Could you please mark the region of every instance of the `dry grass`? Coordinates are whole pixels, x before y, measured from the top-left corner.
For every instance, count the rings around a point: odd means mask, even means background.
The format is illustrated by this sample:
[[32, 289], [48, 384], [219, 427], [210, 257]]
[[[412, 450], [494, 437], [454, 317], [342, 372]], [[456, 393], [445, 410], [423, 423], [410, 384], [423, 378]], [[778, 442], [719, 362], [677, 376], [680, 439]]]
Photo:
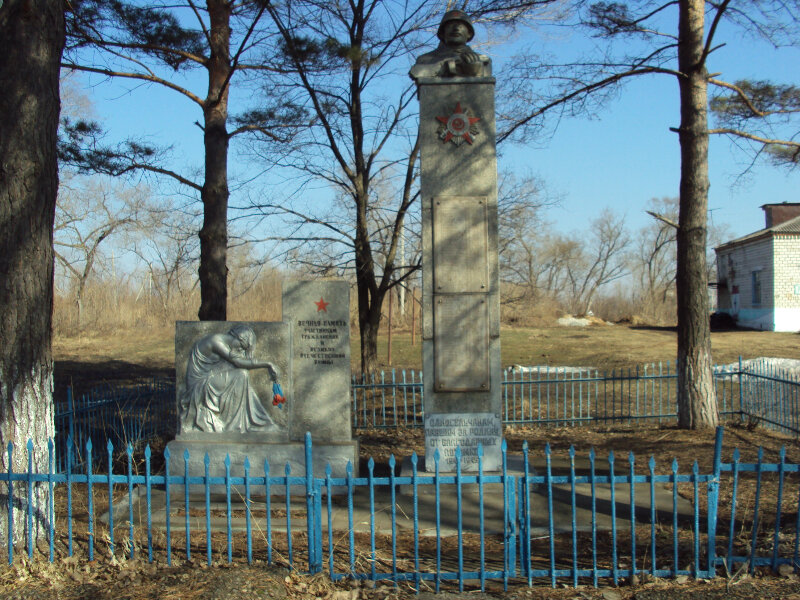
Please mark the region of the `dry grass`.
[[[593, 325], [585, 328], [568, 327], [502, 328], [501, 333], [502, 364], [591, 366], [602, 369], [625, 368], [648, 363], [674, 361], [676, 354], [676, 334], [673, 328], [646, 327], [622, 325]], [[95, 365], [96, 375], [102, 376], [102, 370], [96, 366], [118, 363], [169, 371], [174, 368], [174, 330], [172, 325], [106, 334], [85, 334], [73, 336], [56, 335], [54, 346], [58, 377], [59, 366], [72, 367]], [[740, 355], [745, 359], [762, 356], [800, 358], [800, 335], [792, 333], [745, 331], [712, 332], [713, 359], [717, 363], [735, 362]], [[388, 363], [387, 335], [384, 330], [379, 339], [379, 357], [382, 368], [421, 368], [421, 338], [417, 335], [413, 346], [410, 331], [392, 331], [392, 364]], [[358, 336], [356, 331], [351, 331], [351, 363], [354, 370], [358, 368]]]
[[[109, 337], [121, 332], [134, 335], [144, 330], [153, 331], [158, 335], [162, 330], [171, 329], [176, 320], [196, 320], [199, 303], [199, 289], [190, 282], [183, 282], [183, 287], [177, 285], [167, 293], [158, 286], [134, 288], [121, 281], [113, 285], [107, 281], [90, 281], [85, 291], [82, 316], [79, 324], [73, 293], [56, 293], [54, 304], [54, 328], [57, 337]], [[228, 315], [230, 320], [251, 320], [272, 321], [281, 320], [281, 294], [282, 276], [275, 271], [265, 270], [254, 281], [240, 277], [234, 268], [229, 279]]]

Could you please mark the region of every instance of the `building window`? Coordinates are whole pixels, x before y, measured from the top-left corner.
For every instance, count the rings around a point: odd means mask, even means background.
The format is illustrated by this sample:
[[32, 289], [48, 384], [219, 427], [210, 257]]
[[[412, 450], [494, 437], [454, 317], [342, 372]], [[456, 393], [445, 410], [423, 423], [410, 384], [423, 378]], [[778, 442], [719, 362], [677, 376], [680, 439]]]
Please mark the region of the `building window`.
[[760, 305], [762, 301], [761, 294], [761, 271], [754, 271], [751, 273], [752, 279], [751, 284], [752, 292], [752, 305]]

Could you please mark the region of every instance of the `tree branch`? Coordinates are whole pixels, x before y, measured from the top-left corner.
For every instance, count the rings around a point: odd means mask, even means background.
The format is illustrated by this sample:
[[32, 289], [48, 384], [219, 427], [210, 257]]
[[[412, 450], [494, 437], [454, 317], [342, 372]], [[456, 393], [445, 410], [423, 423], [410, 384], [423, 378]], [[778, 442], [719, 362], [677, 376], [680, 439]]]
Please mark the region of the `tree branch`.
[[243, 133], [257, 131], [277, 142], [284, 143], [288, 142], [292, 138], [281, 137], [264, 127], [253, 124], [245, 125], [240, 126], [228, 133], [228, 139], [232, 138], [235, 136]]
[[202, 107], [204, 105], [204, 101], [196, 95], [189, 91], [169, 81], [153, 75], [148, 75], [140, 73], [133, 73], [113, 71], [108, 69], [84, 66], [69, 62], [63, 62], [62, 67], [73, 70], [89, 72], [101, 74], [110, 77], [119, 77], [151, 82], [159, 84], [182, 94]]
[[[133, 50], [139, 50], [143, 52], [157, 52], [174, 55], [181, 58], [195, 62], [201, 65], [205, 65], [207, 61], [207, 57], [201, 56], [171, 47], [152, 44], [143, 44], [120, 42], [116, 42], [94, 38], [87, 37], [86, 41], [103, 48], [117, 48]], [[138, 62], [131, 57], [120, 54], [116, 54], [121, 58]]]
[[744, 131], [728, 128], [719, 128], [715, 129], [711, 129], [707, 132], [710, 134], [718, 134], [731, 135], [742, 138], [747, 139], [761, 143], [765, 145], [775, 146], [779, 146], [787, 148], [794, 148], [800, 150], [800, 142], [785, 140], [765, 138]]
[[730, 2], [730, 0], [723, 0], [723, 2], [716, 6], [716, 13], [713, 20], [706, 38], [706, 42], [699, 63], [704, 65], [708, 56], [712, 50], [711, 45], [718, 25]]
[[621, 73], [617, 73], [603, 79], [585, 85], [574, 91], [555, 100], [536, 110], [524, 118], [516, 122], [506, 131], [498, 135], [497, 142], [498, 144], [506, 139], [518, 129], [549, 110], [579, 97], [609, 86], [630, 77], [658, 73], [672, 75], [678, 77], [683, 77], [683, 74], [674, 70], [658, 67], [639, 67]]
[[211, 40], [210, 33], [207, 28], [193, 0], [187, 0], [187, 1], [195, 15], [202, 30], [209, 46], [209, 48], [211, 44]]
[[268, 3], [264, 2], [259, 11], [252, 21], [231, 62], [231, 66], [222, 85], [219, 87], [219, 91], [216, 98], [211, 100], [212, 104], [218, 104], [223, 95], [226, 88], [227, 88], [234, 73], [237, 69], [238, 62], [246, 46], [248, 40], [252, 34]]
[[679, 229], [679, 225], [672, 220], [664, 216], [653, 211], [646, 210], [646, 213], [656, 219], [662, 222], [671, 227], [675, 228], [676, 230]]
[[143, 170], [168, 176], [174, 179], [180, 183], [198, 191], [202, 191], [203, 186], [188, 179], [173, 171], [155, 166], [142, 163], [138, 163], [134, 162], [118, 170], [116, 169], [110, 174], [115, 176], [138, 170]]
[[754, 115], [758, 117], [765, 117], [773, 115], [794, 114], [800, 112], [800, 109], [792, 109], [768, 111], [760, 110], [753, 102], [751, 98], [744, 89], [740, 86], [712, 78], [707, 81], [716, 86], [731, 90], [736, 93], [739, 98]]

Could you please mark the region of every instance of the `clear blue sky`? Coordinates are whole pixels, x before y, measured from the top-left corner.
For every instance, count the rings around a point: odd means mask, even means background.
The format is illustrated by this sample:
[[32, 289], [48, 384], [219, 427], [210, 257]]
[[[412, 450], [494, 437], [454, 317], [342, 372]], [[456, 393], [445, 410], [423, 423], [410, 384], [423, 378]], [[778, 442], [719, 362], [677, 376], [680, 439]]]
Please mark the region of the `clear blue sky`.
[[[562, 204], [548, 215], [564, 231], [581, 229], [584, 223], [607, 206], [626, 215], [629, 226], [634, 230], [651, 220], [643, 211], [649, 198], [677, 195], [679, 182], [679, 149], [677, 135], [668, 129], [679, 124], [677, 82], [670, 76], [647, 76], [628, 82], [618, 99], [606, 105], [596, 119], [576, 118], [564, 119], [550, 139], [537, 141], [527, 147], [505, 147], [499, 166], [533, 173], [541, 178], [549, 189], [562, 197]], [[129, 82], [120, 83], [84, 76], [88, 94], [96, 106], [97, 116], [115, 139], [142, 134], [155, 143], [173, 145], [177, 162], [202, 169], [202, 139], [200, 129], [192, 123], [202, 117], [197, 106], [168, 90]], [[714, 137], [710, 149], [710, 206], [714, 222], [729, 224], [731, 235], [739, 236], [763, 227], [763, 216], [759, 206], [768, 202], [800, 202], [800, 169], [792, 173], [760, 162], [743, 178], [738, 177], [749, 164], [748, 157], [722, 137]], [[800, 51], [793, 49], [776, 50], [750, 40], [740, 42], [723, 30], [717, 38], [729, 44], [713, 54], [708, 67], [729, 81], [745, 78], [771, 79], [776, 82], [800, 84]], [[502, 79], [503, 48], [494, 48], [495, 76]], [[247, 167], [231, 152], [231, 173], [245, 174]], [[586, 43], [578, 34], [559, 41], [567, 47]], [[192, 89], [204, 96], [202, 76]], [[530, 31], [515, 42], [534, 41]], [[478, 27], [478, 38], [484, 33]]]

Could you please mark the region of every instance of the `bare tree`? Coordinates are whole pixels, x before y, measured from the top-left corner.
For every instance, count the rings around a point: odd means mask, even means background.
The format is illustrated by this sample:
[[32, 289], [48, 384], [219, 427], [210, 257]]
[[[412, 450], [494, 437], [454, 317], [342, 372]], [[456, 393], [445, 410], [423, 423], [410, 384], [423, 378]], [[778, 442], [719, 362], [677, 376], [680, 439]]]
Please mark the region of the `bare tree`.
[[674, 310], [675, 281], [677, 258], [677, 227], [679, 203], [679, 198], [654, 198], [649, 201], [647, 212], [653, 217], [653, 221], [640, 230], [634, 255], [635, 264], [634, 270], [638, 275], [640, 300], [644, 314], [652, 318], [663, 312], [663, 308], [668, 306]]
[[[677, 238], [679, 203], [679, 198], [654, 198], [649, 201], [647, 213], [654, 218], [652, 222], [639, 230], [637, 247], [633, 257], [633, 271], [637, 274], [639, 287], [638, 293], [640, 308], [647, 317], [656, 318], [675, 310], [675, 289], [677, 266]], [[708, 226], [707, 269], [709, 280], [715, 271], [714, 246], [726, 241], [728, 234], [727, 225], [710, 221]]]
[[[303, 191], [313, 184], [329, 186], [339, 198], [347, 198], [350, 222], [345, 225], [332, 219], [330, 212], [288, 205], [285, 198], [272, 202], [258, 202], [258, 209], [268, 214], [280, 213], [291, 217], [285, 237], [289, 242], [324, 245], [329, 257], [322, 264], [324, 270], [352, 266], [356, 283], [362, 371], [372, 371], [377, 365], [377, 338], [384, 298], [392, 287], [402, 284], [419, 265], [410, 263], [398, 264], [398, 247], [411, 208], [416, 199], [416, 172], [418, 156], [415, 115], [415, 90], [406, 73], [414, 57], [430, 39], [443, 12], [443, 4], [429, 0], [390, 3], [377, 0], [346, 3], [332, 3], [313, 0], [292, 0], [279, 4], [269, 4], [267, 10], [282, 39], [280, 52], [285, 61], [284, 72], [272, 76], [269, 89], [310, 114], [308, 125], [287, 149], [261, 148], [266, 159], [289, 169], [303, 178]], [[550, 4], [551, 0], [521, 2], [488, 0], [464, 3], [473, 16], [488, 22], [507, 23], [521, 20], [535, 8]], [[373, 188], [378, 180], [389, 177], [397, 181], [393, 201], [378, 208]]]
[[538, 179], [531, 176], [518, 177], [508, 171], [500, 173], [498, 185], [498, 225], [500, 278], [505, 284], [502, 302], [508, 304], [521, 301], [528, 302], [536, 300], [541, 293], [550, 293], [553, 289], [545, 284], [554, 267], [546, 247], [552, 238], [550, 233], [552, 225], [544, 219], [544, 210], [557, 204], [558, 200], [547, 193]]
[[628, 274], [627, 254], [630, 238], [625, 227], [624, 217], [616, 215], [608, 209], [590, 223], [586, 235], [573, 236], [571, 242], [564, 253], [572, 258], [565, 263], [567, 289], [566, 303], [572, 313], [587, 314], [591, 309], [593, 301], [599, 288]]
[[716, 79], [711, 79], [718, 91], [711, 101], [711, 109], [717, 120], [718, 127], [711, 129], [710, 133], [726, 135], [736, 142], [741, 142], [751, 151], [754, 158], [764, 154], [774, 163], [792, 169], [800, 165], [800, 142], [797, 137], [800, 132], [800, 87], [792, 85], [781, 85], [766, 81], [741, 80], [730, 84]]
[[158, 310], [164, 323], [168, 324], [183, 314], [191, 295], [198, 283], [196, 267], [198, 255], [196, 228], [197, 217], [169, 199], [162, 199], [158, 205], [150, 204], [139, 220], [135, 237], [130, 248], [144, 266], [145, 274], [141, 282], [139, 297], [143, 296], [149, 304], [154, 298], [158, 304]]
[[70, 275], [74, 282], [78, 329], [83, 327], [83, 298], [87, 282], [94, 271], [96, 262], [101, 256], [101, 246], [116, 234], [133, 229], [137, 224], [144, 203], [145, 193], [142, 189], [112, 189], [107, 182], [91, 181], [79, 187], [61, 186], [56, 212], [54, 227], [55, 256], [59, 263]]
[[[415, 124], [409, 122], [414, 92], [408, 79], [395, 96], [386, 82], [398, 76], [398, 60], [415, 49], [413, 35], [432, 20], [432, 7], [423, 1], [417, 5], [386, 4], [375, 0], [347, 5], [295, 0], [266, 9], [282, 38], [281, 52], [285, 57], [287, 73], [273, 78], [269, 85], [281, 95], [310, 113], [309, 125], [281, 157], [268, 147], [268, 159], [299, 173], [308, 181], [324, 182], [349, 204], [338, 221], [332, 211], [315, 211], [288, 206], [283, 198], [277, 203], [259, 203], [258, 210], [289, 216], [287, 241], [315, 245], [322, 262], [315, 261], [324, 273], [352, 266], [355, 273], [361, 345], [361, 367], [364, 372], [375, 369], [377, 362], [377, 337], [383, 300], [390, 289], [411, 275], [418, 265], [401, 266], [397, 262], [398, 245], [410, 207], [416, 198], [414, 186], [418, 149], [411, 131]], [[390, 175], [399, 179], [394, 198], [380, 200], [375, 181]], [[396, 136], [405, 136], [404, 145]]]
[[[48, 441], [54, 437], [52, 330], [53, 280], [53, 224], [58, 184], [57, 163], [57, 134], [59, 107], [59, 66], [64, 43], [63, 1], [44, 0], [34, 3], [22, 0], [6, 0], [0, 4], [0, 184], [0, 375], [0, 446], [14, 445], [13, 462], [9, 465], [9, 453], [2, 452], [0, 467], [4, 472], [26, 472], [29, 459], [35, 472], [46, 473], [48, 468]], [[14, 488], [15, 518], [0, 521], [0, 538], [18, 544], [29, 534], [34, 540], [48, 532], [48, 518], [44, 509], [48, 504], [48, 486], [39, 482]], [[33, 508], [33, 531], [28, 529], [25, 509], [20, 511], [20, 505]], [[25, 447], [30, 439], [33, 445], [30, 457]]]

